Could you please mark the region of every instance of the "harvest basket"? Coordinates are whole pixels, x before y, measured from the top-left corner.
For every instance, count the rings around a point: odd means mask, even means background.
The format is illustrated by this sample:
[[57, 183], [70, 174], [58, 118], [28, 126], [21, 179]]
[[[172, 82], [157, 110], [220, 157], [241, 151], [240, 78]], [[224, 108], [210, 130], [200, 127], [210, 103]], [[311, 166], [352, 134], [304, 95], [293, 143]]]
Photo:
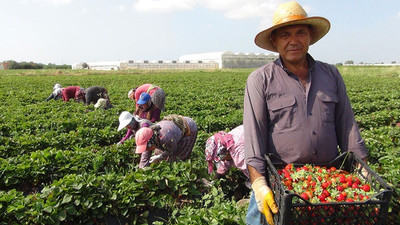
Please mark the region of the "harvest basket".
[[[277, 159], [274, 155], [265, 155], [267, 166], [267, 182], [274, 193], [276, 202], [279, 208], [278, 214], [274, 215], [274, 221], [275, 225], [290, 225], [313, 224], [324, 225], [341, 224], [356, 224], [364, 225], [375, 224], [385, 224], [389, 205], [393, 191], [391, 187], [358, 157], [353, 153], [343, 153], [329, 163], [325, 164], [314, 164], [319, 166], [334, 167], [353, 173], [357, 174], [370, 184], [371, 188], [375, 190], [376, 194], [366, 201], [360, 202], [341, 202], [319, 203], [312, 203], [302, 198], [293, 192], [285, 189], [285, 187], [281, 180], [277, 170], [283, 168], [286, 164], [281, 161], [272, 163], [272, 158]], [[363, 168], [367, 171], [367, 174], [361, 172]], [[292, 164], [295, 166], [301, 166], [304, 164]]]

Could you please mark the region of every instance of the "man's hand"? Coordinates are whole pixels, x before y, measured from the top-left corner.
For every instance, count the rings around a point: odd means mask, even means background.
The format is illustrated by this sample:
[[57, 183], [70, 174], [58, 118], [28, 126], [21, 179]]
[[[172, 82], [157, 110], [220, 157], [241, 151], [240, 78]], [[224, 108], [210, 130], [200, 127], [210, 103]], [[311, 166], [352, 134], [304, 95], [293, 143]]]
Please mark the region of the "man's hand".
[[[362, 167], [362, 165], [358, 163], [357, 166], [357, 170], [359, 170], [363, 177], [364, 178], [368, 180], [370, 180], [371, 176], [371, 174], [364, 168], [366, 167]], [[366, 157], [361, 160], [366, 164], [367, 164], [367, 157]]]
[[271, 211], [275, 214], [278, 212], [278, 208], [274, 199], [274, 196], [272, 190], [268, 187], [264, 176], [261, 176], [254, 180], [252, 184], [252, 188], [255, 194], [258, 210], [262, 213], [263, 213], [266, 218], [267, 222], [271, 225], [274, 225], [273, 217]]

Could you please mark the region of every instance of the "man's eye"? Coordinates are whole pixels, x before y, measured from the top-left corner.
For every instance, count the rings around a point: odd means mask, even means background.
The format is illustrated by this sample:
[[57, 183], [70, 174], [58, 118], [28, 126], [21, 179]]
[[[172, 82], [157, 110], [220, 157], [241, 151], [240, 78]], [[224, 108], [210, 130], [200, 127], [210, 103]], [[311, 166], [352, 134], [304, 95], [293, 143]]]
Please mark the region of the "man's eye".
[[288, 34], [281, 34], [280, 37], [283, 38], [287, 38], [288, 36]]
[[307, 32], [303, 31], [302, 31], [298, 33], [300, 34], [298, 35], [303, 36], [307, 34]]

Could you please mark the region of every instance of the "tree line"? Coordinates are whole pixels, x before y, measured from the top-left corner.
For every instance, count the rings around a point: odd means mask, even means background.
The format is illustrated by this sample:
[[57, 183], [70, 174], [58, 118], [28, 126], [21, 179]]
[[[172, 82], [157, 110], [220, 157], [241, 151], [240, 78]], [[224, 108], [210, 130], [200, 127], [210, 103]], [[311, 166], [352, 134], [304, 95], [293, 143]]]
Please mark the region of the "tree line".
[[13, 60], [7, 60], [9, 61], [4, 61], [2, 64], [8, 69], [12, 70], [19, 69], [71, 69], [71, 65], [67, 65], [65, 64], [61, 65], [57, 65], [52, 63], [46, 64], [31, 62], [24, 62], [26, 61], [21, 62], [17, 62]]

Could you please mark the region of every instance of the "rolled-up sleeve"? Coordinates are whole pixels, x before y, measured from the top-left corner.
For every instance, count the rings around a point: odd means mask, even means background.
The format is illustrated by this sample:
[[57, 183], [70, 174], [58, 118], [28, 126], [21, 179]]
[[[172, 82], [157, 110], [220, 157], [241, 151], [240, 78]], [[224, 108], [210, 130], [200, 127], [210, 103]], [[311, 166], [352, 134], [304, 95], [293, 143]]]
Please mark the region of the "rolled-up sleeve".
[[131, 138], [132, 135], [134, 135], [134, 131], [133, 133], [132, 129], [128, 129], [126, 134], [125, 137], [120, 140], [121, 143], [123, 143], [127, 140]]
[[243, 121], [245, 141], [245, 160], [246, 164], [252, 166], [259, 172], [263, 174], [265, 171], [265, 161], [263, 157], [267, 150], [268, 130], [268, 113], [265, 94], [266, 92], [266, 85], [265, 76], [263, 76], [263, 67], [251, 73], [247, 80], [244, 97], [244, 110]]
[[335, 115], [335, 123], [336, 133], [338, 141], [338, 145], [342, 151], [350, 151], [354, 153], [361, 158], [363, 158], [367, 156], [368, 151], [365, 145], [365, 143], [361, 136], [358, 126], [356, 122], [349, 98], [347, 94], [344, 82], [338, 70], [335, 68], [333, 72], [337, 74], [338, 82], [337, 86], [338, 88], [338, 96], [340, 100], [337, 105]]
[[152, 156], [152, 151], [146, 151], [142, 153], [141, 154], [140, 162], [139, 164], [139, 168], [143, 168], [148, 166], [150, 165], [149, 161], [150, 163], [151, 154]]

